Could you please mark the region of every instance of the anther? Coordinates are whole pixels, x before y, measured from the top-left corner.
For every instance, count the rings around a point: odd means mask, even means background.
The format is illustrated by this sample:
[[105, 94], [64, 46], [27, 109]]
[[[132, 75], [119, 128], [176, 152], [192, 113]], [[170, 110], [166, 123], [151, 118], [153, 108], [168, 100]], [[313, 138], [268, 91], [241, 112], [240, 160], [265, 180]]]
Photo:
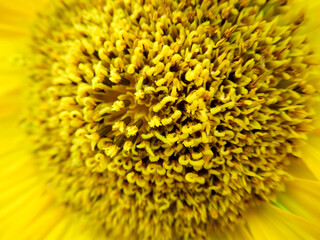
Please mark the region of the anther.
[[109, 133], [112, 129], [112, 126], [110, 125], [106, 126], [105, 126], [98, 130], [97, 132], [100, 137], [102, 137]]

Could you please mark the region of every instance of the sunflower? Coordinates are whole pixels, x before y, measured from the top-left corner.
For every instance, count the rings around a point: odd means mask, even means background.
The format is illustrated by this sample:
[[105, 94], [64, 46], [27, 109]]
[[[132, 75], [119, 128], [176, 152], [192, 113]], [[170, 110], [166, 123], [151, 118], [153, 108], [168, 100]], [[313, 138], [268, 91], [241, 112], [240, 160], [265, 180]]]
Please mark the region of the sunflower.
[[49, 2], [38, 0], [26, 1], [1, 1], [0, 34], [1, 43], [0, 136], [1, 145], [0, 156], [0, 239], [8, 240], [17, 239], [98, 239], [229, 239], [234, 240], [320, 239], [320, 163], [320, 153], [317, 146], [320, 136], [319, 119], [319, 56], [320, 24], [316, 15], [320, 8], [320, 4], [315, 1], [283, 0], [203, 0], [173, 1], [165, 0], [58, 0]]

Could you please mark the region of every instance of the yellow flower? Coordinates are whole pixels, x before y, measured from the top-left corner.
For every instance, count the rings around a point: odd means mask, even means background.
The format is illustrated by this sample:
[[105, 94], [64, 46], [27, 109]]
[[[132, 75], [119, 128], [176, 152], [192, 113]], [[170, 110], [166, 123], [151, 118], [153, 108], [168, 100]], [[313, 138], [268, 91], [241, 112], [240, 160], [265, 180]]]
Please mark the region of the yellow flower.
[[243, 240], [320, 239], [320, 213], [318, 205], [320, 197], [320, 152], [316, 146], [320, 138], [319, 121], [319, 85], [320, 21], [316, 20], [320, 4], [314, 1], [256, 0], [205, 1], [133, 0], [59, 0], [50, 2], [13, 0], [9, 2], [1, 2], [0, 33], [1, 84], [0, 93], [0, 165], [0, 239], [169, 239], [238, 239]]

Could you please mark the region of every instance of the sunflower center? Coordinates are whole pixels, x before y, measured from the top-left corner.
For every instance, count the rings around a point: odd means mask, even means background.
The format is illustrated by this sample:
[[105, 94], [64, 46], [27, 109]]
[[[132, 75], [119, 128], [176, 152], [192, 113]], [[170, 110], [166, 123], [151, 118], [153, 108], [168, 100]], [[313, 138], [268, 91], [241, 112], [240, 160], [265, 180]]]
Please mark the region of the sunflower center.
[[60, 201], [81, 212], [103, 227], [108, 236], [129, 236], [135, 239], [209, 239], [214, 233], [232, 228], [248, 207], [270, 199], [281, 188], [288, 175], [285, 167], [294, 159], [299, 159], [298, 145], [308, 131], [313, 120], [310, 104], [315, 89], [305, 80], [310, 65], [309, 57], [312, 53], [305, 38], [297, 33], [304, 19], [297, 17], [291, 22], [286, 17], [288, 10], [284, 1], [214, 1], [102, 0], [58, 1], [39, 20], [34, 29], [30, 71], [31, 80], [28, 121], [28, 131], [35, 144], [35, 155], [46, 172], [47, 180], [56, 191]]

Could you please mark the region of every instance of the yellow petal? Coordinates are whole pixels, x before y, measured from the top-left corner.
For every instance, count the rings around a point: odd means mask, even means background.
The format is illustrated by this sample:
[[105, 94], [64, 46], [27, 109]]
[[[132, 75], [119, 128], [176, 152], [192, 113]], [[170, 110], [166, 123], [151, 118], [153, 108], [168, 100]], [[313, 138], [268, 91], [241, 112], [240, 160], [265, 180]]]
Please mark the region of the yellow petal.
[[259, 207], [251, 209], [245, 217], [248, 223], [249, 228], [254, 240], [284, 240], [282, 239], [299, 240], [303, 239], [314, 240], [319, 239], [320, 235], [320, 230], [319, 226], [315, 223], [306, 220], [300, 217], [267, 203], [265, 203]]
[[[55, 199], [46, 185], [38, 175], [36, 169], [33, 165], [33, 161], [25, 147], [20, 149], [16, 146], [16, 150], [2, 155], [0, 159], [0, 235], [0, 240], [11, 240], [15, 239], [24, 240], [41, 240], [45, 239], [50, 240], [71, 239], [80, 240], [103, 239], [101, 232], [97, 229], [88, 226], [86, 220], [80, 220], [75, 214], [67, 212], [66, 207], [56, 203]], [[65, 234], [69, 234], [69, 238], [65, 238]]]
[[308, 137], [310, 138], [309, 139], [307, 143], [301, 147], [302, 155], [302, 159], [309, 169], [318, 180], [320, 180], [320, 151], [318, 147], [317, 148], [317, 144], [319, 144], [320, 137], [313, 135]]
[[254, 240], [248, 229], [243, 225], [238, 226], [235, 230], [235, 231], [230, 234], [228, 234], [228, 239], [231, 240]]
[[20, 0], [10, 0], [12, 1], [1, 0], [0, 3], [0, 10], [9, 12], [13, 16], [8, 16], [8, 14], [5, 14], [0, 17], [0, 20], [5, 18], [12, 19], [12, 21], [16, 21], [18, 20], [13, 20], [13, 18], [24, 17], [26, 22], [28, 17], [34, 17], [34, 15], [38, 10], [42, 8], [47, 1], [45, 0], [32, 0], [28, 1]]
[[307, 219], [311, 221], [320, 223], [320, 210], [319, 206], [320, 196], [320, 182], [316, 181], [301, 179], [295, 179], [288, 182], [286, 186], [286, 190], [284, 193], [280, 193], [277, 198], [280, 203], [287, 209], [291, 212], [297, 215]]
[[289, 3], [292, 7], [292, 11], [297, 13], [301, 12], [302, 9], [306, 11], [305, 18], [307, 22], [307, 26], [303, 29], [303, 33], [308, 35], [308, 38], [311, 43], [314, 46], [317, 53], [320, 54], [320, 48], [319, 44], [320, 36], [320, 23], [318, 15], [320, 10], [320, 2], [316, 0], [290, 0]]
[[[312, 180], [317, 180], [317, 178], [313, 173], [305, 162], [305, 160], [301, 160], [300, 158], [298, 159], [292, 159], [290, 166], [288, 166], [287, 170], [289, 174], [290, 174], [296, 178], [300, 178]], [[302, 154], [302, 158], [309, 162], [309, 167], [310, 165], [310, 161], [306, 159], [309, 159], [308, 155], [306, 155]], [[307, 150], [303, 150], [303, 152], [305, 151]]]

